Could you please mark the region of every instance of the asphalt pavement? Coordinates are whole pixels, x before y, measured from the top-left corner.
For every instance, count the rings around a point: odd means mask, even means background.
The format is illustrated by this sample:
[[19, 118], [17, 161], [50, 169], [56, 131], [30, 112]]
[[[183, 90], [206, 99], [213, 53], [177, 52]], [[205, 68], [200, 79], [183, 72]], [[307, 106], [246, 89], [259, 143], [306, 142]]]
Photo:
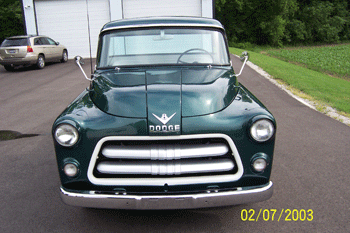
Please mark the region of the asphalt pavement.
[[[350, 200], [350, 177], [348, 173], [350, 165], [350, 127], [307, 107], [290, 96], [247, 66], [238, 80], [262, 101], [277, 119], [277, 132], [275, 152], [271, 179], [274, 183], [274, 194], [272, 198], [264, 202], [229, 207], [199, 210], [149, 211], [134, 211], [91, 209], [68, 206], [62, 203], [59, 197], [59, 180], [51, 134], [51, 126], [58, 114], [86, 88], [89, 84], [73, 61], [63, 64], [50, 64], [42, 70], [26, 69], [8, 72], [0, 66], [0, 131], [9, 130], [25, 134], [37, 134], [37, 136], [5, 141], [0, 141], [0, 232], [349, 232]], [[236, 70], [240, 69], [241, 62], [234, 57], [234, 65]], [[89, 73], [90, 65], [86, 64], [84, 68]]]

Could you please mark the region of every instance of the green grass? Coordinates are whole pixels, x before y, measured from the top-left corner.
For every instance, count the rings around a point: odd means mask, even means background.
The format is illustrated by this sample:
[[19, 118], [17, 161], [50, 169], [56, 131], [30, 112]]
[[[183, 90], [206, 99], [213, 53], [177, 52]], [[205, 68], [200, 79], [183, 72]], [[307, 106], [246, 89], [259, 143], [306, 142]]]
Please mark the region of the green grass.
[[[323, 103], [336, 109], [345, 115], [350, 116], [350, 82], [344, 79], [337, 78], [300, 66], [263, 54], [254, 52], [249, 52], [250, 56], [249, 60], [260, 67], [272, 76], [274, 79], [281, 80], [286, 84], [306, 94], [311, 100]], [[230, 48], [230, 52], [237, 55], [241, 54], [243, 50], [235, 48]]]
[[294, 62], [306, 66], [307, 68], [322, 72], [332, 75], [350, 80], [350, 44], [345, 44], [341, 45], [321, 46], [302, 47], [282, 49], [267, 49], [266, 52], [268, 54], [286, 61]]

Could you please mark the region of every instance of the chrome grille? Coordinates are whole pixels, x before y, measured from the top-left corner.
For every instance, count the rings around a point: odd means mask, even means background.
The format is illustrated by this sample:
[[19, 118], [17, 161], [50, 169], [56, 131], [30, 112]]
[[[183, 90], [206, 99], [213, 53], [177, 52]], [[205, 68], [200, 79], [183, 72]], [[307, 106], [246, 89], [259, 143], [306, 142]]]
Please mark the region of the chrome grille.
[[102, 145], [95, 165], [94, 174], [95, 178], [116, 177], [133, 177], [180, 176], [196, 176], [212, 174], [225, 174], [234, 172], [236, 167], [231, 150], [227, 142], [223, 139], [216, 139], [207, 138], [203, 139], [170, 140], [114, 141], [108, 141]]

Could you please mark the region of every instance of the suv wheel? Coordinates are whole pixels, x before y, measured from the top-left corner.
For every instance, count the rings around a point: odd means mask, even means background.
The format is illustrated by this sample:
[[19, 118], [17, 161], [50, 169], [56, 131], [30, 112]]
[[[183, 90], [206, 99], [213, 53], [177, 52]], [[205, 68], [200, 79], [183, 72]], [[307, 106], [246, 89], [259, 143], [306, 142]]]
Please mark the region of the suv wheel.
[[68, 54], [67, 50], [63, 50], [61, 62], [63, 63], [68, 61]]
[[45, 66], [45, 59], [43, 55], [39, 55], [37, 61], [36, 65], [39, 69], [43, 69]]

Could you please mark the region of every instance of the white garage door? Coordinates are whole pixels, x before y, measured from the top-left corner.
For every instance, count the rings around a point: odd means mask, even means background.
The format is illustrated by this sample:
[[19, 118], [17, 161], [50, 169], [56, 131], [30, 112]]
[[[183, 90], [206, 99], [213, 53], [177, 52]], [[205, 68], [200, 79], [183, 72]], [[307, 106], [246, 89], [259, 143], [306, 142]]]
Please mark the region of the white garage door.
[[[74, 56], [79, 55], [86, 57], [90, 57], [88, 26], [86, 0], [35, 0], [35, 8], [38, 31], [39, 35], [45, 35], [50, 37], [64, 45], [68, 48], [69, 58], [73, 58]], [[91, 38], [92, 56], [96, 58], [98, 35], [101, 28], [104, 24], [110, 21], [109, 2], [108, 0], [89, 0], [88, 3], [90, 28]]]
[[201, 0], [142, 0], [123, 0], [123, 14], [124, 18], [135, 18], [149, 16], [195, 16], [202, 17], [202, 11]]

